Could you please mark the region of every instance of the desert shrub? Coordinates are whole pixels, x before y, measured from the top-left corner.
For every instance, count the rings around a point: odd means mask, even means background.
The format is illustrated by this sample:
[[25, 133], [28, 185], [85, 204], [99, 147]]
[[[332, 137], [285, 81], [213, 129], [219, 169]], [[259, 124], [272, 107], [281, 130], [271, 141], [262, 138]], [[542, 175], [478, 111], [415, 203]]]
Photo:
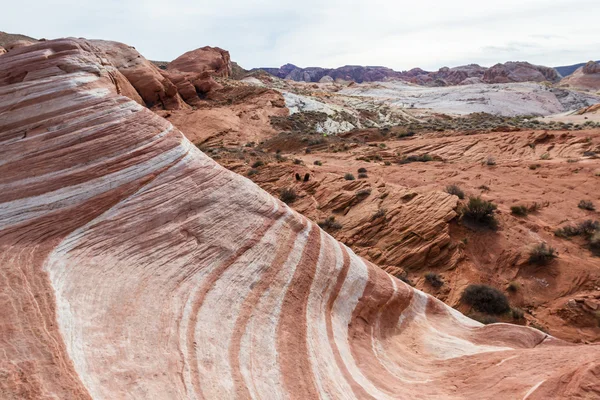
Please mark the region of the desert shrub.
[[591, 236], [589, 240], [589, 245], [591, 249], [595, 254], [599, 254], [600, 252], [600, 230], [598, 230], [592, 235]]
[[479, 197], [470, 197], [467, 205], [463, 207], [462, 212], [463, 218], [474, 223], [486, 226], [494, 229], [497, 225], [497, 222], [494, 215], [494, 211], [498, 208], [496, 205], [489, 201], [484, 200]]
[[[391, 162], [389, 161], [385, 161], [384, 164], [386, 166], [390, 166], [391, 164]], [[599, 175], [597, 176], [600, 176], [600, 172]]]
[[463, 293], [462, 299], [465, 303], [471, 305], [476, 310], [484, 313], [496, 315], [502, 314], [507, 312], [511, 309], [508, 300], [504, 294], [497, 289], [483, 284], [472, 284], [467, 287]]
[[293, 163], [297, 165], [302, 165], [303, 163], [303, 161], [299, 159], [295, 159], [294, 158]]
[[250, 169], [247, 174], [247, 176], [252, 176], [258, 174], [259, 171], [256, 169]]
[[354, 175], [350, 173], [347, 173], [344, 175], [344, 179], [347, 180], [355, 180], [355, 179]]
[[358, 176], [359, 179], [364, 179], [368, 178], [368, 175], [365, 173], [359, 173]]
[[599, 221], [585, 220], [576, 226], [579, 233], [580, 234], [588, 237], [593, 235], [595, 232], [600, 231], [600, 223]]
[[508, 286], [507, 289], [508, 291], [513, 293], [517, 292], [520, 288], [520, 284], [519, 283], [515, 281], [511, 281]]
[[448, 185], [445, 190], [448, 194], [455, 195], [460, 199], [464, 199], [465, 195], [463, 191], [461, 190], [459, 186], [455, 185]]
[[254, 162], [251, 167], [253, 168], [257, 168], [263, 166], [264, 164], [265, 163], [261, 160], [258, 160]]
[[512, 308], [511, 310], [512, 318], [515, 320], [522, 320], [524, 317], [524, 312], [522, 309], [518, 308]]
[[485, 164], [489, 166], [493, 166], [497, 164], [496, 163], [495, 159], [491, 156], [489, 156], [486, 161]]
[[408, 131], [406, 132], [398, 133], [397, 136], [399, 138], [411, 137], [415, 135], [415, 132], [413, 131]]
[[550, 159], [550, 155], [547, 151], [546, 153], [543, 153], [540, 157], [541, 160], [548, 160]]
[[558, 229], [554, 232], [556, 236], [564, 238], [572, 237], [582, 235], [588, 237], [592, 236], [595, 232], [600, 231], [600, 222], [598, 221], [587, 220], [575, 225], [568, 225]]
[[432, 272], [429, 272], [425, 274], [425, 279], [432, 287], [437, 288], [443, 286], [444, 282], [440, 275], [437, 274]]
[[533, 264], [546, 265], [555, 258], [557, 257], [555, 249], [545, 243], [539, 243], [532, 248], [529, 254], [529, 262]]
[[280, 198], [284, 203], [289, 204], [293, 203], [297, 198], [297, 195], [293, 188], [285, 188], [281, 190], [280, 194]]
[[366, 197], [370, 195], [371, 193], [371, 189], [369, 188], [363, 188], [365, 189], [361, 189], [356, 192], [356, 196], [360, 198]]
[[363, 167], [362, 167], [358, 169], [358, 173], [367, 173], [367, 169]]
[[325, 230], [337, 230], [342, 228], [341, 224], [335, 221], [335, 217], [333, 216], [329, 216], [328, 218], [322, 221], [318, 222], [319, 227], [320, 227]]
[[537, 170], [536, 169], [541, 167], [541, 164], [530, 164], [529, 167], [529, 169], [533, 170]]
[[375, 219], [380, 218], [385, 216], [387, 211], [386, 209], [380, 208], [374, 213], [372, 219]]
[[477, 188], [484, 191], [489, 191], [491, 190], [489, 186], [485, 185], [481, 185]]
[[596, 210], [594, 204], [590, 201], [586, 200], [582, 200], [578, 203], [578, 207], [581, 209], [592, 211]]
[[422, 154], [424, 155], [411, 155], [406, 157], [400, 161], [400, 164], [405, 164], [415, 162], [426, 162], [433, 161], [433, 157], [431, 155], [427, 154]]
[[321, 166], [322, 166], [322, 162], [318, 160], [316, 160], [315, 162], [314, 160], [314, 165]]
[[583, 154], [583, 156], [595, 158], [596, 157], [596, 153], [593, 151], [585, 151]]
[[518, 216], [526, 216], [528, 213], [528, 209], [526, 206], [520, 205], [514, 205], [516, 206], [511, 206], [511, 213]]

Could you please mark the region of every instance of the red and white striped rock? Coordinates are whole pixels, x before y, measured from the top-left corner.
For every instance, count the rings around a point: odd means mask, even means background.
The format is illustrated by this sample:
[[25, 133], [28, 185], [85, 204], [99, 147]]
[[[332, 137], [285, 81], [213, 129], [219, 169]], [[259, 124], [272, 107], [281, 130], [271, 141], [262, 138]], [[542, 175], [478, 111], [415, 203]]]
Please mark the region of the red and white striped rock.
[[10, 51], [0, 58], [0, 346], [0, 392], [3, 398], [195, 399], [261, 398], [265, 399], [440, 398], [593, 398], [599, 395], [600, 346], [570, 346], [531, 328], [502, 324], [482, 326], [431, 297], [413, 289], [360, 258], [309, 221], [244, 178], [222, 168], [198, 150], [167, 121], [119, 93], [120, 71], [94, 54], [94, 46], [83, 40], [47, 41]]

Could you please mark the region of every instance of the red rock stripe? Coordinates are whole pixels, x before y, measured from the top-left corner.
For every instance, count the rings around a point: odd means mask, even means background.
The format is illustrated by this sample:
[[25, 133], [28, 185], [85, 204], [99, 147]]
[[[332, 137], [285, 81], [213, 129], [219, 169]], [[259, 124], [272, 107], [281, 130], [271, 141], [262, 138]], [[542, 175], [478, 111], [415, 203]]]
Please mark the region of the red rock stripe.
[[250, 398], [251, 396], [242, 376], [239, 358], [242, 338], [246, 330], [246, 326], [263, 294], [272, 284], [275, 278], [279, 273], [287, 260], [297, 238], [299, 233], [305, 228], [305, 224], [302, 224], [298, 218], [290, 214], [284, 223], [284, 229], [290, 220], [290, 229], [286, 231], [287, 235], [281, 238], [282, 245], [278, 247], [274, 260], [260, 279], [250, 294], [244, 301], [242, 305], [234, 328], [229, 351], [229, 358], [231, 367], [231, 371], [238, 398]]
[[[350, 347], [352, 355], [364, 376], [382, 391], [386, 392], [392, 396], [405, 385], [399, 378], [392, 374], [379, 362], [372, 345], [372, 340], [378, 340], [381, 333], [372, 328], [380, 326], [381, 322], [380, 318], [384, 315], [389, 319], [398, 316], [402, 309], [399, 305], [393, 286], [387, 274], [380, 269], [367, 265], [368, 280], [362, 296], [353, 313], [352, 322], [348, 329], [348, 337], [351, 338]], [[392, 304], [396, 304], [399, 312], [389, 315], [385, 310]], [[390, 321], [385, 321], [384, 325], [390, 326]], [[361, 360], [369, 360], [370, 362], [361, 362]], [[373, 359], [378, 363], [372, 363]]]
[[277, 333], [277, 345], [284, 386], [290, 399], [297, 399], [302, 400], [319, 398], [318, 392], [312, 371], [309, 355], [307, 336], [307, 307], [310, 291], [317, 267], [320, 252], [321, 242], [320, 238], [321, 232], [313, 223], [299, 264], [295, 271], [283, 301]]
[[267, 216], [262, 226], [256, 229], [252, 237], [248, 240], [231, 256], [220, 265], [212, 270], [201, 287], [196, 293], [192, 304], [192, 308], [186, 334], [188, 358], [188, 362], [191, 370], [191, 377], [193, 388], [198, 399], [204, 399], [201, 388], [199, 372], [196, 356], [194, 335], [197, 323], [198, 313], [203, 303], [206, 296], [215, 283], [224, 272], [228, 268], [239, 258], [258, 243], [266, 233], [284, 213], [281, 208], [273, 215]]
[[355, 381], [342, 359], [341, 355], [334, 338], [332, 322], [333, 307], [345, 280], [346, 280], [350, 265], [350, 258], [345, 246], [339, 243], [343, 256], [343, 266], [337, 278], [337, 282], [331, 292], [327, 305], [326, 326], [328, 338], [332, 349], [337, 366], [352, 389], [356, 397], [361, 399], [365, 398], [374, 399], [374, 397], [368, 394], [362, 386]]

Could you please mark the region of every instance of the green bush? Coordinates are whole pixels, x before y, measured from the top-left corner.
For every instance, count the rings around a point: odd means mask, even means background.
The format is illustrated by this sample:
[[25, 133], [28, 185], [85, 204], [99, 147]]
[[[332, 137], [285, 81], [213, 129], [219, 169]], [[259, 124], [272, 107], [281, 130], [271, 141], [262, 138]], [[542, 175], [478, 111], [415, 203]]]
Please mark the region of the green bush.
[[297, 198], [297, 195], [293, 188], [286, 188], [281, 190], [280, 194], [280, 198], [284, 203], [289, 204], [293, 203]]
[[319, 227], [320, 227], [325, 230], [337, 230], [342, 228], [341, 224], [335, 221], [335, 216], [331, 216], [326, 219], [322, 221], [318, 222]]
[[515, 206], [511, 206], [511, 213], [518, 216], [525, 216], [527, 215], [529, 210], [528, 209], [526, 206], [521, 205], [517, 205]]
[[579, 208], [582, 209], [592, 211], [596, 210], [594, 205], [591, 201], [585, 200], [581, 200], [578, 205]]
[[380, 208], [374, 213], [372, 219], [375, 219], [380, 218], [385, 216], [387, 211], [386, 209]]
[[463, 293], [462, 299], [465, 303], [471, 305], [476, 310], [484, 313], [496, 315], [503, 314], [510, 310], [510, 306], [508, 300], [504, 294], [495, 288], [481, 284], [472, 284], [467, 287]]
[[356, 192], [356, 196], [360, 198], [363, 198], [369, 196], [371, 193], [371, 189], [369, 188], [363, 188], [365, 189], [361, 189]]
[[439, 288], [443, 286], [444, 282], [440, 275], [437, 274], [432, 272], [429, 272], [425, 274], [425, 279], [429, 284], [435, 288]]
[[347, 173], [344, 175], [344, 179], [347, 180], [355, 180], [355, 179], [354, 175], [350, 173]]
[[455, 185], [448, 185], [445, 190], [448, 194], [455, 195], [460, 199], [464, 199], [465, 195], [463, 191], [461, 190], [459, 186]]
[[258, 174], [259, 171], [256, 169], [250, 169], [247, 174], [247, 176], [252, 176]]
[[427, 154], [422, 154], [424, 155], [411, 155], [407, 157], [406, 157], [400, 161], [400, 164], [405, 164], [415, 162], [426, 162], [433, 161], [433, 157], [431, 155]]
[[314, 165], [318, 166], [322, 166], [322, 162], [318, 160], [316, 160], [315, 162], [314, 160]]
[[462, 212], [463, 218], [474, 223], [492, 228], [497, 228], [497, 222], [494, 215], [494, 211], [497, 209], [496, 205], [489, 201], [484, 200], [479, 197], [470, 197], [467, 205], [463, 207]]
[[358, 173], [367, 173], [367, 169], [363, 167], [362, 167], [358, 169]]
[[555, 258], [557, 257], [555, 249], [545, 243], [539, 243], [532, 248], [530, 252], [529, 261], [530, 263], [535, 264], [542, 265], [546, 265]]

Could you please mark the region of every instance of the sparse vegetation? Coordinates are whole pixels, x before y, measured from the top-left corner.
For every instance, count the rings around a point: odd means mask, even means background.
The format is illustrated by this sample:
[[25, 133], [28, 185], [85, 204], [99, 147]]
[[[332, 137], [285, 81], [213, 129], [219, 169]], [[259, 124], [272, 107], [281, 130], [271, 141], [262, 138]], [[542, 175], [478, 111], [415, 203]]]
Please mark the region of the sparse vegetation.
[[335, 221], [335, 217], [333, 216], [329, 216], [328, 218], [322, 221], [318, 222], [319, 227], [327, 231], [336, 230], [338, 230], [342, 228], [341, 224]]
[[440, 275], [437, 274], [432, 272], [429, 272], [425, 274], [425, 279], [431, 286], [435, 288], [439, 288], [443, 286], [444, 282]]
[[431, 155], [427, 154], [422, 154], [424, 155], [411, 155], [404, 158], [398, 163], [403, 164], [405, 164], [415, 162], [426, 162], [433, 161], [433, 157]]
[[347, 173], [344, 175], [344, 179], [347, 180], [355, 180], [355, 179], [354, 175], [350, 173]]
[[365, 189], [361, 189], [356, 192], [356, 196], [360, 198], [363, 198], [369, 196], [371, 193], [371, 189], [369, 188], [363, 188]]
[[513, 215], [522, 216], [526, 216], [528, 213], [528, 209], [526, 206], [520, 205], [514, 205], [516, 206], [511, 206], [511, 212]]
[[546, 153], [543, 153], [540, 157], [541, 160], [548, 160], [550, 159], [550, 155], [547, 151]]
[[387, 210], [382, 208], [379, 208], [373, 215], [372, 219], [375, 219], [383, 217], [386, 215]]
[[472, 284], [467, 287], [463, 293], [462, 300], [467, 304], [471, 305], [476, 311], [494, 315], [504, 314], [510, 310], [510, 306], [508, 300], [504, 294], [497, 289], [483, 284]]
[[366, 168], [362, 167], [358, 169], [358, 173], [366, 173], [368, 172]]
[[515, 293], [520, 289], [520, 285], [519, 283], [515, 281], [511, 281], [508, 286], [507, 289], [509, 292]]
[[286, 188], [281, 190], [280, 194], [280, 198], [284, 203], [289, 204], [293, 203], [297, 198], [297, 195], [293, 188]]
[[550, 263], [553, 259], [557, 257], [557, 254], [555, 249], [545, 243], [539, 243], [532, 248], [529, 254], [529, 262], [532, 264], [542, 265], [546, 265]]
[[303, 163], [304, 162], [300, 159], [295, 159], [294, 158], [293, 163], [297, 165], [302, 165]]
[[578, 207], [581, 209], [582, 209], [590, 211], [595, 211], [595, 207], [593, 203], [590, 201], [586, 200], [582, 200], [578, 203]]
[[489, 155], [485, 163], [488, 166], [492, 166], [496, 165], [496, 162], [494, 157], [490, 156]]
[[512, 318], [515, 320], [522, 320], [524, 317], [524, 312], [522, 309], [518, 308], [512, 308], [511, 310]]
[[535, 170], [541, 167], [541, 164], [530, 164], [529, 167], [530, 170]]
[[259, 173], [260, 172], [256, 169], [250, 169], [247, 174], [247, 176], [250, 176], [248, 177], [255, 175]]
[[463, 191], [461, 190], [459, 186], [455, 185], [448, 185], [445, 190], [448, 194], [455, 195], [460, 199], [464, 199], [465, 195]]
[[264, 164], [265, 163], [261, 160], [258, 160], [254, 162], [251, 167], [253, 168], [257, 168], [263, 166]]
[[322, 162], [318, 160], [316, 160], [315, 162], [314, 160], [314, 165], [318, 166], [322, 166]]
[[491, 202], [484, 200], [479, 197], [470, 197], [467, 205], [462, 208], [462, 212], [463, 218], [471, 222], [491, 228], [497, 228], [497, 222], [493, 212], [497, 209], [497, 206]]
[[368, 178], [368, 175], [365, 173], [359, 173], [358, 176], [359, 179], [364, 179]]
[[589, 237], [600, 230], [600, 222], [598, 221], [587, 220], [575, 225], [568, 225], [558, 229], [555, 231], [555, 235], [562, 238], [567, 238], [581, 235], [584, 236]]

